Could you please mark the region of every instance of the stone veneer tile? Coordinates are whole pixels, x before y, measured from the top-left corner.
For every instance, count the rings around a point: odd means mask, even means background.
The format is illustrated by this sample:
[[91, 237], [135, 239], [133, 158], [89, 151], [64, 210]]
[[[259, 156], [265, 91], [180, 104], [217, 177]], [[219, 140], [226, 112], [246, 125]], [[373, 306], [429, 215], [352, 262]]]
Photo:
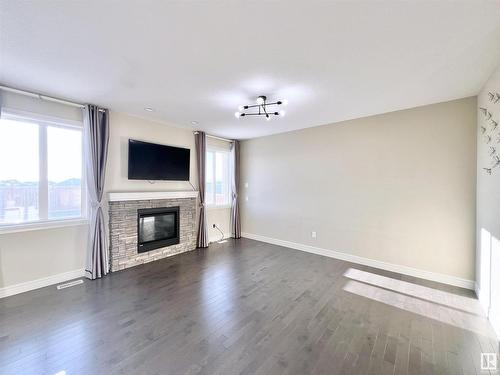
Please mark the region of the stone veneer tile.
[[[182, 198], [180, 199], [142, 200], [132, 201], [117, 201], [109, 202], [110, 255], [111, 265], [111, 271], [116, 271], [131, 267], [196, 249], [196, 198]], [[137, 249], [137, 210], [140, 209], [166, 207], [172, 207], [179, 206], [180, 210], [180, 243], [175, 245], [157, 249], [147, 252], [138, 254]]]

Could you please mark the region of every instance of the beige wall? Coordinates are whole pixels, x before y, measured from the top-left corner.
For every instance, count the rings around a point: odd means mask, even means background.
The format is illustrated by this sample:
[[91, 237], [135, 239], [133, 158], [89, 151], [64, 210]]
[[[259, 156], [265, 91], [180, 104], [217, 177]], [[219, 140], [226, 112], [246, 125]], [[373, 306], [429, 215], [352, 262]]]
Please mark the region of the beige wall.
[[116, 112], [111, 112], [110, 117], [110, 137], [105, 187], [106, 192], [111, 191], [158, 191], [181, 190], [192, 190], [191, 186], [188, 182], [178, 181], [156, 181], [152, 184], [147, 181], [137, 180], [128, 180], [127, 176], [128, 170], [128, 139], [131, 138], [148, 142], [163, 144], [179, 147], [189, 148], [191, 150], [190, 179], [192, 184], [197, 188], [196, 165], [196, 156], [193, 132], [189, 129], [171, 126], [161, 123], [143, 119]]
[[230, 218], [230, 208], [211, 208], [207, 210], [208, 231], [209, 237], [209, 242], [215, 242], [221, 240], [222, 235], [217, 229], [213, 228], [212, 224], [216, 224], [220, 228], [224, 235], [224, 238], [228, 238], [231, 237]]
[[[127, 175], [128, 151], [128, 139], [132, 138], [149, 142], [164, 144], [180, 147], [190, 148], [191, 152], [190, 177], [191, 184], [198, 190], [195, 142], [193, 133], [190, 129], [180, 128], [146, 120], [120, 113], [112, 112], [110, 118], [111, 127], [107, 173], [105, 188], [106, 192], [111, 191], [156, 191], [193, 190], [189, 182], [177, 181], [156, 181], [152, 184], [147, 181], [133, 180], [128, 180]], [[230, 209], [208, 209], [207, 216], [209, 231], [209, 241], [217, 241], [220, 237], [220, 232], [213, 228], [212, 224], [217, 224], [226, 235], [230, 231]], [[208, 138], [207, 145], [223, 149], [229, 149], [229, 143]]]
[[[472, 280], [474, 275], [476, 140], [476, 97], [459, 100], [250, 140], [241, 143], [241, 203], [243, 232], [309, 245], [391, 263]], [[311, 231], [317, 231], [317, 239], [311, 238]]]
[[[85, 268], [85, 251], [87, 236], [87, 225], [14, 233], [0, 234], [0, 288]], [[156, 182], [152, 184], [146, 181], [131, 181], [127, 179], [128, 138], [133, 138], [146, 141], [182, 147], [191, 148], [190, 180], [193, 185], [197, 188], [196, 157], [193, 132], [189, 129], [180, 128], [115, 112], [110, 112], [110, 138], [105, 191], [150, 191], [193, 190], [189, 182]], [[229, 210], [210, 210], [208, 214], [209, 225], [214, 222], [225, 229], [229, 229]], [[210, 238], [217, 239], [218, 232], [210, 231]], [[52, 108], [42, 107], [46, 113], [54, 113]], [[41, 113], [37, 101], [32, 109]], [[9, 104], [14, 102], [9, 96]], [[69, 112], [74, 115], [74, 110]], [[26, 105], [21, 109], [26, 109]]]
[[[487, 82], [478, 96], [478, 107], [487, 109], [492, 115], [492, 120], [499, 123], [498, 127], [494, 131], [491, 123], [480, 110], [477, 114], [477, 121], [478, 125], [477, 136], [477, 256], [477, 280], [480, 300], [485, 308], [490, 310], [490, 317], [495, 328], [500, 336], [500, 165], [493, 169], [491, 175], [487, 174], [483, 168], [488, 168], [493, 165], [495, 156], [500, 156], [500, 143], [496, 141], [500, 135], [500, 99], [497, 103], [490, 102], [488, 92], [500, 93], [500, 66]], [[495, 154], [490, 155], [490, 146], [497, 148]], [[491, 142], [487, 143], [486, 135], [492, 136]], [[486, 129], [484, 135], [481, 130], [482, 126]]]
[[[85, 254], [84, 250], [86, 245], [87, 235], [87, 225], [78, 225], [77, 226], [0, 234], [0, 288], [52, 276], [63, 273], [84, 269]], [[43, 115], [61, 118], [71, 121], [82, 122], [82, 111], [77, 108], [2, 91], [0, 91], [0, 101], [2, 110], [15, 110], [31, 112]]]
[[48, 277], [59, 274], [83, 269], [85, 265], [85, 247], [87, 239], [87, 226], [82, 224], [77, 226], [38, 230], [6, 234], [0, 234], [0, 288]]
[[[345, 252], [380, 260], [471, 279], [474, 275], [473, 243], [474, 209], [475, 141], [475, 98], [451, 102], [242, 142], [242, 165], [241, 196], [243, 231]], [[70, 227], [0, 235], [0, 288], [83, 268], [85, 257], [86, 226]], [[196, 169], [192, 131], [112, 112], [106, 191], [183, 190], [191, 188], [187, 182], [163, 182], [129, 181], [126, 177], [126, 141], [130, 138], [191, 148], [191, 182], [196, 186]], [[229, 210], [208, 210], [208, 224], [217, 223], [229, 234]], [[211, 229], [209, 235], [212, 240], [218, 239], [218, 232]], [[318, 233], [315, 240], [309, 236], [313, 229]]]

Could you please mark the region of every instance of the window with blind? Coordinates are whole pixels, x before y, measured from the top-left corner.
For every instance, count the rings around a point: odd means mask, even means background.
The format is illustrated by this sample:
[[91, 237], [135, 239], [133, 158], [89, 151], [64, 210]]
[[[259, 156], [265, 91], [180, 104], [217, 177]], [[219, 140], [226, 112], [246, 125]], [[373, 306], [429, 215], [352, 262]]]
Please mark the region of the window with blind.
[[27, 116], [2, 113], [0, 120], [0, 227], [15, 224], [45, 222], [84, 218], [86, 214], [86, 201], [83, 174], [83, 146], [82, 127], [63, 120], [49, 121], [43, 116]]
[[209, 207], [230, 207], [230, 194], [231, 190], [230, 179], [230, 151], [222, 150], [208, 147], [206, 154], [206, 189], [205, 196], [206, 202]]

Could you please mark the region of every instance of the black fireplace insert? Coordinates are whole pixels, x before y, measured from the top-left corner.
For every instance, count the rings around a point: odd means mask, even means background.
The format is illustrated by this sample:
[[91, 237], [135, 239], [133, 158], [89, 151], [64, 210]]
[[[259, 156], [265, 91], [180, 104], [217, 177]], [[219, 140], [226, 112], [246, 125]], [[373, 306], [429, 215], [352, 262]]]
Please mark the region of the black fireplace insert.
[[172, 207], [145, 209], [139, 209], [137, 222], [138, 228], [138, 253], [146, 252], [151, 250], [180, 243], [180, 231], [179, 208], [177, 205], [176, 207]]

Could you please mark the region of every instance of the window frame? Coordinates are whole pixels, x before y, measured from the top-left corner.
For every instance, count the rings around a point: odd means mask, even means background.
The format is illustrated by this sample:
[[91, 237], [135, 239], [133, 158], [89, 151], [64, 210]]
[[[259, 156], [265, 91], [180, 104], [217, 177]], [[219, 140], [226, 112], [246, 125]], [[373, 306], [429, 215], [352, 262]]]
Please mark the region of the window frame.
[[[5, 233], [11, 233], [52, 228], [55, 228], [80, 225], [84, 225], [88, 223], [88, 211], [87, 196], [84, 139], [84, 134], [83, 123], [78, 121], [63, 119], [15, 109], [6, 108], [2, 108], [0, 119], [4, 119], [23, 122], [34, 123], [39, 126], [39, 183], [38, 187], [39, 219], [35, 220], [16, 223], [0, 223], [0, 234]], [[81, 195], [81, 215], [77, 217], [73, 217], [53, 219], [49, 219], [48, 168], [48, 146], [47, 130], [49, 126], [65, 129], [71, 129], [81, 131], [82, 152]]]
[[[230, 170], [231, 164], [230, 157], [231, 159], [231, 151], [224, 148], [211, 145], [207, 145], [206, 149], [206, 153], [211, 152], [215, 153], [212, 161], [213, 167], [214, 185], [212, 197], [212, 203], [206, 205], [207, 209], [212, 210], [222, 209], [226, 209], [231, 208], [231, 194], [232, 190], [231, 183], [231, 174]], [[228, 196], [227, 203], [223, 204], [216, 204], [216, 176], [216, 159], [215, 155], [217, 152], [227, 154], [227, 180]], [[206, 195], [206, 185], [205, 187], [205, 199], [207, 202]], [[205, 161], [208, 159], [206, 156]], [[207, 181], [205, 180], [205, 185]]]

